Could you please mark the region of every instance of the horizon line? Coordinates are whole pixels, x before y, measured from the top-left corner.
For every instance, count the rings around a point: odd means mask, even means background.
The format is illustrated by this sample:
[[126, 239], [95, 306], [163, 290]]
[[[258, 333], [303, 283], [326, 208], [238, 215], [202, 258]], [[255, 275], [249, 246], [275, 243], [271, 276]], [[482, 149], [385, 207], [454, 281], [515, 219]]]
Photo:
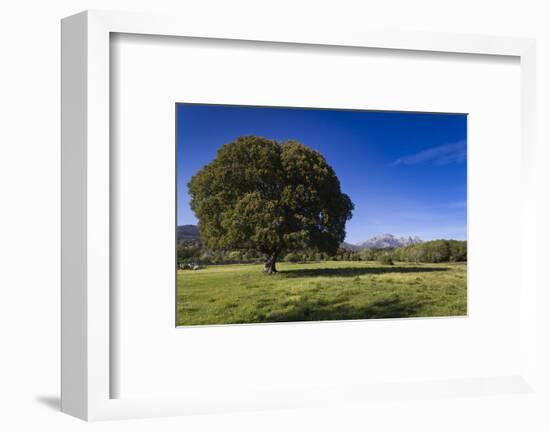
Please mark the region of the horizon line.
[[[358, 246], [362, 243], [366, 242], [377, 237], [388, 235], [390, 235], [395, 238], [400, 239], [406, 239], [410, 238], [414, 239], [416, 238], [423, 242], [430, 242], [428, 241], [444, 240], [467, 241], [468, 238], [464, 239], [453, 237], [440, 237], [432, 239], [425, 240], [419, 235], [407, 234], [409, 235], [398, 235], [387, 232], [382, 232], [384, 233], [379, 233], [374, 235], [369, 238], [357, 241], [352, 241], [344, 239], [341, 243], [346, 243], [354, 246]], [[187, 226], [193, 226], [197, 227], [199, 225], [190, 223], [184, 224], [176, 224], [176, 228]]]

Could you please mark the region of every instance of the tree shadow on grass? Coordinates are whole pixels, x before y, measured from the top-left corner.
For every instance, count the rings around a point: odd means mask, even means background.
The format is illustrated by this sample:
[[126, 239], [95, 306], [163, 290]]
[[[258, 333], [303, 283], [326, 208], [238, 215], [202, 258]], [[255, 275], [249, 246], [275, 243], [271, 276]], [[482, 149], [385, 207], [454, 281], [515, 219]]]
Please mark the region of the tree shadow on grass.
[[390, 318], [397, 318], [418, 317], [421, 311], [430, 301], [416, 299], [416, 298], [405, 299], [401, 298], [397, 295], [392, 296], [376, 300], [369, 304], [365, 305], [354, 305], [347, 303], [334, 303], [321, 306], [317, 303], [307, 298], [303, 298], [297, 303], [290, 307], [267, 315], [265, 321], [272, 322], [324, 321], [339, 320], [375, 319]]
[[285, 270], [280, 271], [279, 274], [286, 278], [323, 276], [326, 277], [351, 277], [365, 275], [392, 274], [420, 273], [433, 272], [448, 271], [448, 268], [430, 267], [389, 267], [363, 267], [327, 268], [316, 268]]

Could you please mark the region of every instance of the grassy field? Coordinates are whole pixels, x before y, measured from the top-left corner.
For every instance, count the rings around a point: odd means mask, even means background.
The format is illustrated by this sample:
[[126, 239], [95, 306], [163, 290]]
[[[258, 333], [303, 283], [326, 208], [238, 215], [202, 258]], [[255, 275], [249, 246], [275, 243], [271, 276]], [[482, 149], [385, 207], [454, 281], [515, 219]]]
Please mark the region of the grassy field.
[[426, 264], [397, 263], [393, 266], [386, 266], [373, 262], [330, 261], [317, 263], [295, 264], [284, 263], [278, 264], [279, 273], [269, 276], [262, 272], [262, 265], [241, 264], [212, 266], [198, 271], [178, 271], [177, 278], [178, 299], [177, 310], [178, 325], [226, 324], [301, 321], [445, 316], [464, 316], [467, 311], [466, 263]]

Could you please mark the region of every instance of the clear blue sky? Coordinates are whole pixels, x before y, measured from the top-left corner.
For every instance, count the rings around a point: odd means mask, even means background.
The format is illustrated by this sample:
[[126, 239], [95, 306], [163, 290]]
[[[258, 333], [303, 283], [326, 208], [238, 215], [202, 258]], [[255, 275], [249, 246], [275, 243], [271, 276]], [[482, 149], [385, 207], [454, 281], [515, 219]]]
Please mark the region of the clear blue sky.
[[355, 205], [353, 217], [346, 225], [346, 242], [355, 243], [383, 233], [391, 233], [398, 236], [420, 236], [423, 240], [439, 239], [466, 239], [466, 201], [467, 197], [466, 156], [467, 116], [462, 114], [440, 114], [254, 107], [177, 104], [177, 162], [178, 225], [198, 223], [188, 204], [187, 183], [194, 174], [213, 159], [218, 148], [240, 136], [252, 134], [276, 140], [294, 139], [321, 152], [335, 171], [341, 182], [342, 191], [350, 196]]

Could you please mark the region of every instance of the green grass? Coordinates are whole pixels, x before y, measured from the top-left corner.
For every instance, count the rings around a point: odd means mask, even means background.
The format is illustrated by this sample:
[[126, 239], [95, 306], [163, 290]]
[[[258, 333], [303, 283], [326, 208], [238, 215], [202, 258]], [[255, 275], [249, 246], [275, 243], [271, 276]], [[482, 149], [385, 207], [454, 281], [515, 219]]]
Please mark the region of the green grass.
[[224, 324], [303, 321], [446, 316], [461, 316], [467, 313], [466, 263], [426, 264], [398, 263], [390, 267], [374, 262], [331, 261], [327, 262], [300, 264], [278, 263], [278, 273], [270, 276], [262, 272], [263, 266], [246, 264], [213, 266], [197, 271], [177, 271], [177, 313], [178, 325]]

